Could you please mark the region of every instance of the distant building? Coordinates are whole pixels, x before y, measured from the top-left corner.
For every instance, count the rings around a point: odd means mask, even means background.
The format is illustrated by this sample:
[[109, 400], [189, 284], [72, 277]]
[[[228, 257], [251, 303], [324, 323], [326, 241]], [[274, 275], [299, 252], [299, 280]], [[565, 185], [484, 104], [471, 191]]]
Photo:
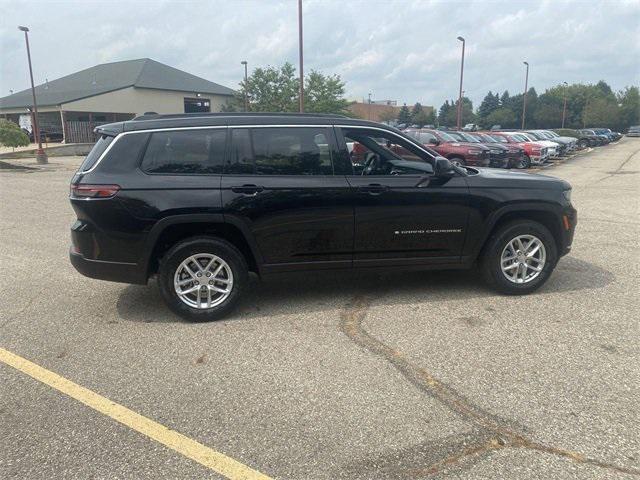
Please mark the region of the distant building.
[[[98, 65], [37, 86], [36, 91], [41, 131], [61, 134], [68, 143], [93, 141], [93, 129], [96, 125], [125, 120], [150, 111], [162, 113], [217, 112], [232, 99], [234, 93], [232, 89], [147, 58]], [[0, 117], [9, 119], [24, 126], [31, 126], [30, 111], [32, 104], [32, 90], [28, 89], [0, 99]]]

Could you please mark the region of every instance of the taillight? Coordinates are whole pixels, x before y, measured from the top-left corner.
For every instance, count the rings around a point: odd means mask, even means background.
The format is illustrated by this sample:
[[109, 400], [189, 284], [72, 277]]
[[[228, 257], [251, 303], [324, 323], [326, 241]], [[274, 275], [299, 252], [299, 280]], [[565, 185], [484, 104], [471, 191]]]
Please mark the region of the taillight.
[[121, 186], [115, 185], [102, 185], [72, 184], [70, 187], [71, 196], [77, 198], [109, 198], [114, 196], [119, 190]]

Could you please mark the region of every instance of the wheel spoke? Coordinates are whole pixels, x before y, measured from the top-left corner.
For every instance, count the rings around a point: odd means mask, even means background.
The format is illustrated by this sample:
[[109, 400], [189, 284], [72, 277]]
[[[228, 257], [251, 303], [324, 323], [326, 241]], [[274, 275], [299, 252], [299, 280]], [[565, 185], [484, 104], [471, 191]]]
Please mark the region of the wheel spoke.
[[[538, 244], [536, 243], [533, 249], [527, 252], [527, 257], [533, 257], [540, 249], [540, 244]], [[532, 245], [530, 244], [529, 244], [528, 248]]]
[[506, 267], [503, 267], [503, 270], [506, 271], [512, 270], [512, 269], [517, 267], [520, 265], [517, 263], [512, 263], [512, 264]]
[[[184, 263], [184, 268], [189, 275], [194, 279], [196, 278], [196, 274], [191, 268], [187, 262]], [[191, 260], [190, 258], [189, 260]]]
[[210, 285], [209, 288], [209, 289], [214, 291], [218, 293], [226, 294], [229, 293], [229, 290], [218, 287], [214, 285]]
[[198, 285], [196, 285], [186, 290], [182, 291], [179, 292], [180, 295], [186, 295], [194, 292], [197, 290], [199, 290], [200, 286]]

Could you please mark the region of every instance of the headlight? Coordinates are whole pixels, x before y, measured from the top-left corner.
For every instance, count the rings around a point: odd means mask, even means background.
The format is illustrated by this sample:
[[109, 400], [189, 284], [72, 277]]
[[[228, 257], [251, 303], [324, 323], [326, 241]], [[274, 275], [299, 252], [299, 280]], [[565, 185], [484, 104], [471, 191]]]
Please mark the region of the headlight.
[[569, 190], [565, 190], [563, 191], [563, 195], [567, 201], [567, 202], [571, 202], [571, 195], [572, 191], [570, 188]]
[[469, 149], [467, 153], [470, 155], [478, 155], [482, 153], [483, 151], [484, 150], [474, 149]]

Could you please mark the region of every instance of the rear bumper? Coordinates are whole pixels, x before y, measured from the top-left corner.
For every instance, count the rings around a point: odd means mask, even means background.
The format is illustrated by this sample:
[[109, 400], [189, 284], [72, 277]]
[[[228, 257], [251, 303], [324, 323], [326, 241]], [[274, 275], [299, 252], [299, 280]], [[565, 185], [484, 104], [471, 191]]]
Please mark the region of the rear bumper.
[[70, 250], [69, 254], [71, 263], [78, 272], [87, 277], [108, 281], [135, 284], [147, 284], [147, 277], [137, 264], [114, 262], [86, 259], [79, 253]]

